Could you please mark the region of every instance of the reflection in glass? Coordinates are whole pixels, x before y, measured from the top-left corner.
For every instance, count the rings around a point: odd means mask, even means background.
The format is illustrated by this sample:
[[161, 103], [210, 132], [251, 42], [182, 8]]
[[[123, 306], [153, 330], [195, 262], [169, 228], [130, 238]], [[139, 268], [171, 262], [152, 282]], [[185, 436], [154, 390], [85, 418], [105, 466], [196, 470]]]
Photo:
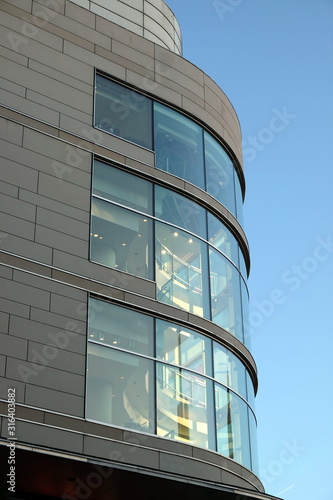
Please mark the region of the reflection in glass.
[[234, 172], [235, 186], [236, 210], [236, 217], [242, 227], [243, 225], [243, 198], [242, 191], [239, 179], [237, 174], [235, 170]]
[[152, 101], [143, 95], [100, 75], [96, 75], [95, 110], [95, 127], [96, 127], [149, 149], [152, 149]]
[[89, 321], [89, 329], [88, 338], [94, 342], [98, 342], [129, 351], [152, 356], [154, 355], [154, 321], [153, 317], [125, 308], [117, 306], [114, 304], [90, 298]]
[[253, 383], [251, 378], [248, 372], [246, 370], [246, 374], [247, 392], [247, 396], [246, 398], [249, 404], [254, 411], [255, 409], [255, 396]]
[[176, 324], [170, 322], [156, 319], [156, 354], [158, 358], [169, 363], [179, 365], [203, 374], [212, 376], [211, 350], [211, 340], [197, 332]]
[[251, 468], [250, 438], [249, 434], [248, 417], [248, 408], [245, 402], [228, 390], [218, 384], [215, 384], [216, 423], [217, 435], [217, 451], [222, 454], [233, 459], [246, 467]]
[[93, 194], [97, 195], [126, 206], [146, 213], [152, 214], [152, 183], [141, 178], [102, 162], [95, 160], [93, 172]]
[[235, 192], [234, 187], [234, 169], [232, 161], [222, 147], [211, 135], [204, 131], [205, 156], [206, 176], [206, 191], [213, 196], [229, 210], [232, 214], [236, 216]]
[[246, 371], [245, 367], [238, 357], [226, 348], [214, 341], [214, 377], [217, 381], [226, 386], [229, 387], [238, 393], [245, 399], [247, 398], [246, 381]]
[[156, 166], [161, 169], [190, 182], [204, 189], [204, 176], [203, 145], [202, 128], [194, 122], [180, 113], [168, 107], [154, 101], [154, 149], [156, 153]]
[[243, 342], [250, 351], [251, 349], [251, 329], [249, 321], [249, 296], [247, 287], [243, 279], [240, 280], [241, 286], [242, 308], [244, 338]]
[[87, 418], [123, 427], [150, 432], [154, 432], [154, 387], [153, 362], [135, 355], [125, 353], [91, 343], [88, 344], [87, 385], [86, 414]]
[[208, 298], [202, 291], [208, 289], [208, 267], [206, 259], [206, 244], [194, 237], [180, 230], [176, 230], [170, 226], [165, 224], [156, 222], [155, 227], [156, 278], [157, 286], [157, 300], [170, 304], [203, 317], [209, 317], [209, 303]]
[[239, 272], [229, 263], [225, 257], [215, 250], [211, 248], [209, 250], [210, 276], [211, 290], [211, 299], [212, 321], [213, 321], [233, 334], [242, 341], [243, 339], [243, 329], [240, 287], [240, 279]]
[[259, 469], [258, 451], [257, 446], [257, 427], [256, 420], [254, 415], [250, 409], [248, 409], [249, 421], [250, 435], [251, 457], [251, 469], [258, 477], [260, 472]]
[[[237, 461], [246, 467], [257, 467], [255, 452], [255, 439], [256, 423], [254, 415], [244, 400], [232, 391], [237, 392], [252, 403], [254, 395], [252, 381], [241, 360], [225, 347], [202, 334], [175, 323], [157, 318], [108, 302], [91, 298], [89, 308], [88, 351], [86, 404], [86, 417], [103, 423], [146, 432], [170, 439], [174, 439], [218, 452]], [[250, 442], [255, 454], [251, 455]]]
[[156, 383], [157, 391], [157, 434], [164, 437], [184, 441], [200, 447], [213, 449], [215, 448], [213, 427], [213, 415], [209, 410], [213, 401], [212, 386], [212, 382], [200, 376], [187, 371], [159, 363], [157, 363], [157, 379]]
[[155, 185], [155, 216], [165, 221], [183, 228], [207, 240], [206, 217], [206, 210], [198, 204], [175, 192], [157, 185]]
[[222, 252], [238, 267], [239, 263], [238, 252], [239, 247], [236, 239], [233, 235], [219, 219], [209, 212], [208, 213], [208, 232], [209, 242], [218, 249]]
[[101, 264], [121, 270], [144, 278], [153, 279], [152, 250], [152, 227], [150, 219], [126, 209], [121, 208], [93, 197], [92, 204], [91, 239], [91, 259]]

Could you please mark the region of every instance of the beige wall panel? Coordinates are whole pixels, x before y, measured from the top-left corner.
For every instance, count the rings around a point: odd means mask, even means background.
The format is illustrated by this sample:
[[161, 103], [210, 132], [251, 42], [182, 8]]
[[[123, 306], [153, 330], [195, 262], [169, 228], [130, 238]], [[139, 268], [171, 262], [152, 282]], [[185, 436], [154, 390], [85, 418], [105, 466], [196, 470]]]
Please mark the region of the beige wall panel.
[[87, 2], [88, 5], [82, 5], [81, 7], [69, 1], [66, 3], [65, 16], [87, 26], [92, 29], [95, 29], [96, 25], [96, 15], [88, 10], [89, 8], [89, 3]]
[[[79, 22], [73, 20], [58, 13], [55, 13], [44, 7], [46, 14], [50, 16], [48, 22], [57, 26], [69, 32], [82, 38], [83, 39], [106, 48], [107, 49], [111, 49], [111, 39], [105, 35], [98, 32]], [[41, 7], [37, 4], [33, 4], [33, 14], [37, 17], [38, 12], [41, 12]]]
[[23, 127], [20, 125], [12, 122], [0, 117], [0, 137], [6, 142], [12, 143], [20, 146], [22, 144], [23, 134]]

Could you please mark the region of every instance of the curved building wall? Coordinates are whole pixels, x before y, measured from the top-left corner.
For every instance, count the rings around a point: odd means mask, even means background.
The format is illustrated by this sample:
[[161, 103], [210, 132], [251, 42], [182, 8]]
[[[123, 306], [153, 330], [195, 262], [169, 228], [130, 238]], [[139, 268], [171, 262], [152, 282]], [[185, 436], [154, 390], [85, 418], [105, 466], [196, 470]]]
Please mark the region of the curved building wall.
[[182, 40], [180, 27], [177, 20], [172, 11], [163, 0], [120, 0], [70, 0], [74, 3], [89, 10], [106, 19], [164, 47], [178, 54], [182, 55]]
[[[1, 411], [5, 423], [8, 389], [15, 389], [17, 457], [48, 480], [44, 482], [29, 482], [22, 475], [17, 477], [20, 492], [81, 498], [69, 478], [80, 477], [81, 484], [97, 470], [103, 479], [97, 493], [104, 500], [112, 488], [121, 499], [133, 498], [135, 483], [142, 498], [153, 483], [163, 500], [182, 491], [195, 499], [204, 491], [209, 500], [224, 492], [227, 500], [234, 500], [241, 492], [244, 498], [267, 498], [256, 474], [254, 396], [257, 389], [256, 365], [248, 347], [246, 312], [249, 251], [240, 216], [245, 187], [242, 165], [240, 127], [229, 99], [207, 75], [177, 54], [88, 9], [94, 2], [61, 0], [24, 2], [18, 6], [16, 0], [5, 0], [1, 5], [4, 36], [2, 128], [4, 163], [1, 188], [4, 196], [1, 247], [1, 280], [6, 296], [1, 305]], [[10, 436], [3, 424], [0, 450], [4, 458]], [[103, 2], [109, 6], [125, 2]]]

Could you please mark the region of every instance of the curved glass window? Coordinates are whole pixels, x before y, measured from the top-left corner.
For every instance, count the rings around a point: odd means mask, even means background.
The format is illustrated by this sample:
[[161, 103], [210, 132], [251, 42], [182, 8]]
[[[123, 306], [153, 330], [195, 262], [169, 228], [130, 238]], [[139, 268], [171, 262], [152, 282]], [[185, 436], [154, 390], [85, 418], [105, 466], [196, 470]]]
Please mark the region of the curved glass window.
[[242, 191], [238, 176], [235, 170], [233, 161], [219, 142], [192, 119], [166, 105], [156, 102], [140, 93], [96, 73], [95, 106], [95, 126], [105, 131], [127, 140], [155, 151], [156, 167], [193, 184], [204, 190], [214, 197], [222, 204], [242, 223]]
[[248, 389], [252, 383], [250, 376], [242, 362], [235, 354], [219, 343], [192, 329], [105, 301], [91, 298], [89, 307], [88, 352], [86, 394], [86, 418], [116, 426], [145, 432], [218, 452], [257, 472], [255, 448], [255, 417], [247, 401]]
[[251, 469], [251, 454], [249, 428], [249, 424], [248, 407], [245, 401], [224, 387], [220, 386], [219, 384], [215, 384], [216, 420], [217, 444], [217, 451], [223, 455], [227, 456], [240, 463], [246, 467]]
[[208, 233], [209, 243], [215, 247], [223, 253], [239, 268], [239, 246], [236, 239], [232, 234], [220, 220], [212, 214], [208, 212]]
[[156, 281], [157, 300], [169, 304], [213, 321], [243, 341], [245, 326], [242, 319], [246, 317], [248, 296], [245, 283], [239, 272], [240, 262], [246, 265], [238, 243], [233, 235], [218, 218], [200, 205], [178, 193], [137, 176], [99, 161], [95, 161], [93, 172], [93, 188], [91, 222], [90, 254], [91, 260], [133, 275]]
[[137, 176], [113, 167], [95, 159], [94, 165], [93, 182], [93, 194], [115, 202], [125, 206], [148, 214], [152, 214], [152, 183]]
[[96, 75], [95, 100], [95, 126], [103, 130], [152, 150], [152, 101], [143, 95], [100, 75]]
[[232, 333], [243, 342], [243, 318], [241, 298], [240, 281], [239, 271], [221, 254], [212, 248], [209, 248], [209, 255], [210, 278], [211, 290], [211, 305], [212, 321]]
[[218, 142], [205, 131], [204, 135], [205, 153], [206, 177], [206, 191], [219, 201], [235, 215], [236, 215], [236, 205], [234, 181], [234, 169], [233, 164], [230, 158]]
[[207, 295], [203, 291], [208, 289], [208, 266], [205, 248], [205, 243], [183, 231], [174, 228], [164, 223], [155, 222], [155, 253], [156, 273], [155, 277], [157, 285], [157, 299], [162, 302], [176, 306], [203, 317], [209, 317], [209, 303]]
[[96, 198], [94, 198], [92, 204], [91, 237], [91, 259], [104, 265], [142, 277], [149, 279], [153, 279], [152, 243], [152, 221], [146, 217]]
[[156, 155], [156, 167], [190, 182], [204, 189], [203, 146], [202, 128], [194, 122], [180, 113], [170, 108], [159, 103], [154, 102], [154, 148]]
[[201, 206], [187, 198], [175, 192], [155, 184], [155, 216], [174, 225], [178, 226], [207, 240], [206, 210]]
[[156, 354], [159, 359], [170, 364], [179, 365], [205, 375], [211, 376], [213, 375], [211, 354], [212, 348], [210, 339], [202, 335], [197, 332], [176, 324], [170, 322], [156, 319]]
[[223, 385], [231, 388], [240, 394], [245, 399], [247, 399], [247, 384], [246, 377], [247, 371], [245, 367], [238, 357], [226, 348], [216, 342], [213, 343], [214, 367], [214, 378]]

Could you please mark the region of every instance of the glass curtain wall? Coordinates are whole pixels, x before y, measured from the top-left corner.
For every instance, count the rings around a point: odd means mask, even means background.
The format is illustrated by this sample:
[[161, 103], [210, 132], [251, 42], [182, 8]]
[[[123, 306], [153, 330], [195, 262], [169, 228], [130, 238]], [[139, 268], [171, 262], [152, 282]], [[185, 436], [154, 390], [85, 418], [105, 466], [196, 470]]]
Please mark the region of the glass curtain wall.
[[156, 167], [193, 184], [206, 191], [222, 204], [242, 223], [242, 192], [240, 183], [233, 161], [219, 142], [201, 126], [183, 114], [142, 94], [96, 73], [95, 90], [95, 127], [156, 152]]
[[239, 358], [227, 348], [198, 332], [180, 325], [91, 297], [89, 312], [87, 377], [86, 396], [86, 415], [88, 419], [120, 427], [146, 432], [219, 452], [251, 469], [257, 466], [256, 455], [250, 444], [254, 442], [256, 423], [253, 412], [247, 401], [253, 397], [253, 385], [249, 374]]
[[90, 254], [91, 260], [133, 275], [156, 281], [157, 289], [157, 300], [180, 308], [204, 318], [210, 319], [243, 341], [246, 327], [243, 320], [248, 300], [246, 284], [239, 271], [245, 264], [243, 255], [235, 237], [217, 217], [195, 202], [178, 193], [112, 166], [97, 160], [94, 162], [91, 219], [91, 237]]

